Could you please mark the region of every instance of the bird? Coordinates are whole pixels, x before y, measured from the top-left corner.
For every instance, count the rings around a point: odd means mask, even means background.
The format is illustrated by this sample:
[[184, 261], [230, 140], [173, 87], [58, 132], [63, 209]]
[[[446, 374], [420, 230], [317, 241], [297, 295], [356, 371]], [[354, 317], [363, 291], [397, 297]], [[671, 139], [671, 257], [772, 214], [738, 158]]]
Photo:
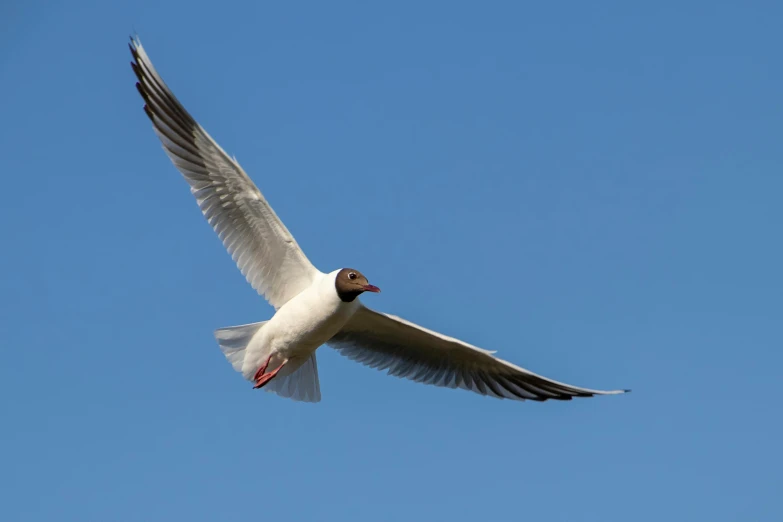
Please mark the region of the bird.
[[129, 46], [133, 58], [131, 65], [146, 112], [167, 156], [185, 179], [203, 214], [251, 286], [276, 310], [270, 320], [216, 329], [213, 335], [230, 365], [256, 388], [298, 401], [318, 402], [322, 399], [315, 351], [325, 344], [350, 359], [395, 376], [441, 387], [466, 390], [486, 396], [523, 401], [569, 400], [573, 398], [621, 394], [631, 390], [622, 389], [605, 391], [583, 388], [552, 380], [496, 357], [495, 353], [365, 306], [360, 299], [363, 294], [380, 292], [360, 270], [345, 267], [326, 273], [316, 268], [236, 159], [229, 156], [184, 107], [161, 78], [137, 36], [132, 36]]

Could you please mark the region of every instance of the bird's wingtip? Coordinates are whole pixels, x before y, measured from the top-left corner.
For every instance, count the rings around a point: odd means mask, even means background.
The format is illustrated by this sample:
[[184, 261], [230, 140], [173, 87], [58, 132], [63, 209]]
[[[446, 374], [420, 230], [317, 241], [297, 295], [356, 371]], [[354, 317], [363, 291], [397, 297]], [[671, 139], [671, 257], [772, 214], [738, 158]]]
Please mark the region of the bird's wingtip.
[[606, 395], [621, 395], [627, 393], [629, 393], [633, 390], [629, 389], [617, 389], [609, 391], [605, 391], [601, 394]]

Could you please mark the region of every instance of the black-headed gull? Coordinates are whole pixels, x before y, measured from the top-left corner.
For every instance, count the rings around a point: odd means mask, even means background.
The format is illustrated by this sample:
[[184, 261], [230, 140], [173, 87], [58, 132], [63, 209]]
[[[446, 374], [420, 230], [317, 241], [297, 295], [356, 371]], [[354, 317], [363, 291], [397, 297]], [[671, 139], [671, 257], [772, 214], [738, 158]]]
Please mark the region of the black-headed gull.
[[468, 390], [484, 395], [519, 400], [569, 400], [574, 397], [619, 394], [628, 390], [601, 391], [572, 386], [543, 377], [494, 356], [491, 352], [419, 326], [394, 316], [374, 311], [364, 306], [358, 298], [363, 292], [379, 292], [358, 269], [344, 268], [325, 274], [311, 264], [291, 234], [240, 165], [223, 150], [182, 106], [157, 73], [139, 40], [133, 37], [130, 46], [134, 61], [131, 65], [138, 79], [137, 88], [145, 102], [144, 108], [168, 156], [187, 181], [203, 213], [252, 287], [277, 310], [269, 321], [217, 329], [214, 336], [233, 368], [258, 387], [295, 400], [318, 402], [321, 398], [315, 351], [323, 344], [328, 344], [347, 357], [374, 368], [388, 370], [388, 374], [438, 386]]

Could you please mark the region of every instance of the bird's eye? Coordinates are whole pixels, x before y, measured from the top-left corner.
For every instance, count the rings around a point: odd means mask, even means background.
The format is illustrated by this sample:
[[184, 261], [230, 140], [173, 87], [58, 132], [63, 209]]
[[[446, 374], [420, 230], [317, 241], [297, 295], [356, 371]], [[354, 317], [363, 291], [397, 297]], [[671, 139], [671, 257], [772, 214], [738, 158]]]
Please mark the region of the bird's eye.
[[352, 280], [357, 278], [357, 274], [353, 272], [350, 272], [348, 275], [349, 279], [351, 279]]

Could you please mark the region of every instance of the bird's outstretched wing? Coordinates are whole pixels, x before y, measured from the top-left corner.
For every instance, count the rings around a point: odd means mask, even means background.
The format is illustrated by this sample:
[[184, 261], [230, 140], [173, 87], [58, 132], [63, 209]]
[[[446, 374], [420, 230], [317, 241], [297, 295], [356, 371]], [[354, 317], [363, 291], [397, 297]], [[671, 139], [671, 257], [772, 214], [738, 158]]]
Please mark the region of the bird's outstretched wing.
[[319, 273], [307, 258], [293, 237], [246, 173], [209, 135], [183, 107], [158, 74], [138, 39], [132, 38], [130, 47], [133, 58], [132, 67], [138, 79], [136, 86], [145, 102], [144, 110], [152, 121], [153, 127], [170, 159], [188, 182], [201, 210], [252, 287], [277, 309], [308, 286]]
[[630, 390], [601, 391], [572, 386], [543, 377], [494, 356], [492, 352], [478, 348], [458, 340], [424, 328], [394, 316], [377, 312], [362, 306], [341, 331], [327, 343], [347, 357], [371, 367], [387, 371], [391, 375], [407, 378], [422, 383], [451, 388], [460, 388], [484, 395], [519, 400], [545, 401], [549, 399], [569, 400], [575, 397], [621, 394]]

